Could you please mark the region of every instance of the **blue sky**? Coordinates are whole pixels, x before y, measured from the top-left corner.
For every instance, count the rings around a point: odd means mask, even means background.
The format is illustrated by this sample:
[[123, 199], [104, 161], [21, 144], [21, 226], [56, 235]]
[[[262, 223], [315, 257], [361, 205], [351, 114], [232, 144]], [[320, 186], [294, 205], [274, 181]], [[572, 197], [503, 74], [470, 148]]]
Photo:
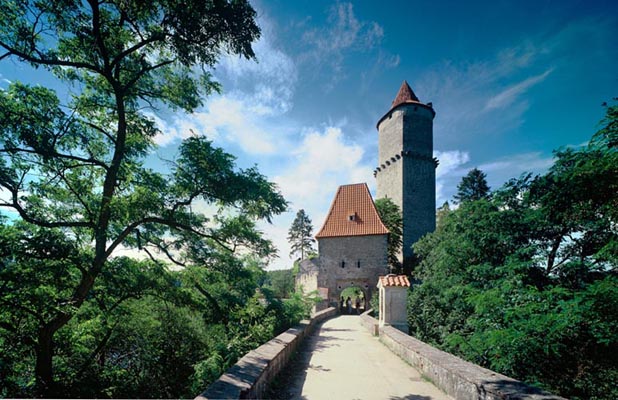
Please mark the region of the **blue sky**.
[[[257, 164], [261, 172], [277, 183], [290, 204], [289, 212], [260, 227], [278, 245], [280, 257], [270, 268], [291, 267], [286, 236], [297, 209], [304, 208], [319, 230], [338, 185], [366, 181], [373, 192], [375, 183], [372, 172], [377, 162], [377, 133], [375, 124], [388, 109], [403, 80], [407, 80], [422, 102], [432, 102], [437, 113], [434, 123], [434, 148], [440, 163], [437, 173], [437, 205], [451, 198], [461, 177], [475, 166], [486, 172], [492, 189], [525, 171], [542, 172], [551, 165], [553, 149], [584, 144], [596, 130], [605, 110], [600, 105], [618, 95], [618, 1], [544, 1], [442, 2], [408, 1], [392, 2], [266, 1], [254, 1], [263, 35], [255, 45], [258, 63], [233, 57], [223, 57], [213, 74], [223, 84], [223, 93], [207, 99], [204, 107], [193, 114], [154, 115], [165, 134], [157, 139], [161, 147], [150, 159], [151, 166], [159, 163], [158, 156], [168, 156], [176, 150], [180, 139], [194, 132], [205, 135], [236, 156], [241, 167]], [[50, 83], [46, 76], [10, 62], [1, 62], [0, 79]]]

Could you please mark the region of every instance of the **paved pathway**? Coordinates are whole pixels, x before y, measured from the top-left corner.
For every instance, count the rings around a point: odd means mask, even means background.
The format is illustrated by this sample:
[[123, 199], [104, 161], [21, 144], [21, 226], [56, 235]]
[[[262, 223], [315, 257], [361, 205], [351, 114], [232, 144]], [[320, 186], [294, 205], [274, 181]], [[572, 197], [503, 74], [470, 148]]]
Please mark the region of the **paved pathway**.
[[307, 338], [294, 359], [278, 381], [275, 388], [265, 396], [280, 399], [305, 399], [310, 400], [335, 399], [339, 400], [348, 399], [434, 400], [451, 399], [432, 384], [422, 379], [417, 370], [407, 364], [369, 333], [361, 324], [359, 316], [348, 316], [344, 315], [326, 321], [311, 337]]

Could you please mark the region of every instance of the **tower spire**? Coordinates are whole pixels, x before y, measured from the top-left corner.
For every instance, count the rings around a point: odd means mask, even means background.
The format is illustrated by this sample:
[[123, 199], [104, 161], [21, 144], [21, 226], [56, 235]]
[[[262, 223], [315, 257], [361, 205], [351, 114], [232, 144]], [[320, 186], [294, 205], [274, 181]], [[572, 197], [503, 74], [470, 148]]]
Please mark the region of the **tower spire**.
[[410, 102], [414, 102], [418, 103], [420, 102], [418, 98], [413, 91], [405, 79], [401, 86], [395, 99], [393, 100], [391, 108], [393, 108], [401, 104]]

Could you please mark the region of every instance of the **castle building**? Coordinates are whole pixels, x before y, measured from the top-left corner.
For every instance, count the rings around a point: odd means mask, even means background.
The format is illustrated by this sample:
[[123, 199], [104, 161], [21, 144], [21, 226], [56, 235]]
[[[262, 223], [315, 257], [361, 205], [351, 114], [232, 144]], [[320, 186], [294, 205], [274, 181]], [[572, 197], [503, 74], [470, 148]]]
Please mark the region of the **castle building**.
[[[435, 230], [435, 170], [438, 161], [433, 158], [433, 119], [435, 115], [431, 103], [425, 104], [421, 103], [408, 84], [404, 81], [390, 109], [377, 123], [379, 142], [378, 167], [373, 171], [377, 181], [377, 198], [388, 197], [401, 209], [403, 217], [403, 246], [402, 259], [404, 267], [409, 266], [413, 259], [411, 245], [427, 233]], [[297, 286], [302, 286], [305, 293], [317, 290], [324, 301], [318, 306], [318, 310], [338, 303], [342, 291], [348, 287], [356, 287], [362, 290], [367, 301], [371, 298], [379, 277], [388, 273], [387, 256], [387, 246], [388, 230], [381, 221], [366, 183], [339, 186], [324, 224], [316, 236], [318, 243], [318, 257], [301, 261], [299, 273], [296, 280]]]
[[357, 287], [363, 291], [365, 299], [370, 300], [379, 277], [387, 272], [387, 240], [388, 230], [381, 221], [366, 183], [339, 186], [323, 226], [316, 235], [319, 257], [309, 260], [303, 260], [300, 264], [300, 272], [297, 284], [302, 285], [305, 292], [317, 289], [328, 304], [337, 304], [341, 293], [347, 287]]
[[431, 103], [423, 104], [414, 93], [406, 81], [404, 81], [390, 109], [377, 123], [379, 148], [378, 155], [379, 166], [373, 171], [377, 182], [377, 198], [389, 197], [401, 209], [403, 218], [403, 249], [402, 260], [406, 268], [412, 261], [413, 254], [411, 246], [424, 235], [435, 230], [435, 172], [438, 162], [433, 156], [433, 121], [435, 114]]

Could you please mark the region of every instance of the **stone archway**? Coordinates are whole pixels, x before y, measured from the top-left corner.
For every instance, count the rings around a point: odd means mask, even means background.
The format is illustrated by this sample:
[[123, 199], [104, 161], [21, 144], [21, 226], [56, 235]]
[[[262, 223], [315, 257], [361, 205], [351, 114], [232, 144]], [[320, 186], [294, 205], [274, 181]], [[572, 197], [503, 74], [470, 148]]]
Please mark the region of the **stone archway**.
[[345, 309], [341, 311], [341, 297], [344, 296], [344, 303], [348, 296], [350, 296], [353, 303], [352, 307], [353, 313], [356, 313], [356, 297], [360, 297], [360, 309], [363, 311], [369, 307], [369, 302], [374, 292], [374, 285], [367, 281], [362, 279], [358, 280], [338, 280], [336, 283], [336, 289], [333, 298], [335, 300], [335, 304], [339, 307], [342, 314], [345, 313]]

